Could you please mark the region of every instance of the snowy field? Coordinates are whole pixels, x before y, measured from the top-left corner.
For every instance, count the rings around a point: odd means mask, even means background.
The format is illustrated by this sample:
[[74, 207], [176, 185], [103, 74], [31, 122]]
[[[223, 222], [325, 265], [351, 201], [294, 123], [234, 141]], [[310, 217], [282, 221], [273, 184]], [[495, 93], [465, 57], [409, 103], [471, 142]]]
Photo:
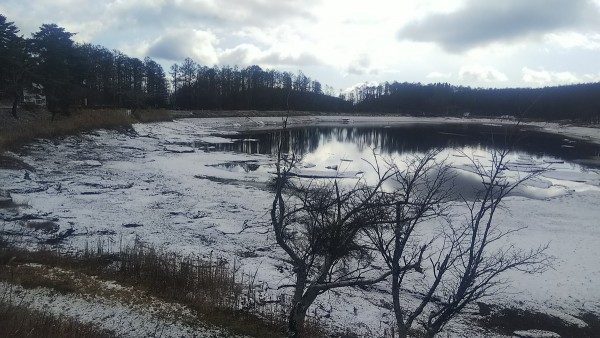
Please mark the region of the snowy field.
[[[273, 127], [280, 124], [281, 118], [228, 118], [224, 119], [187, 119], [163, 123], [134, 125], [135, 132], [98, 131], [54, 141], [40, 140], [25, 147], [17, 156], [37, 170], [31, 172], [0, 169], [1, 189], [11, 192], [14, 201], [24, 205], [19, 212], [0, 209], [0, 219], [4, 220], [4, 231], [19, 234], [33, 248], [38, 243], [66, 232], [72, 233], [61, 245], [76, 250], [101, 239], [114, 247], [139, 241], [173, 251], [241, 261], [243, 272], [257, 276], [266, 295], [275, 297], [281, 292], [277, 286], [289, 283], [290, 274], [281, 259], [282, 255], [269, 231], [268, 210], [271, 198], [264, 184], [269, 178], [268, 170], [245, 170], [236, 166], [224, 170], [222, 164], [244, 161], [267, 168], [274, 161], [268, 156], [214, 151], [214, 143], [235, 142], [226, 136], [244, 129]], [[512, 238], [517, 247], [531, 248], [550, 243], [549, 253], [557, 258], [552, 269], [540, 275], [509, 274], [511, 286], [506, 293], [488, 303], [531, 309], [557, 316], [575, 324], [584, 325], [574, 317], [582, 312], [600, 313], [600, 171], [592, 169], [582, 170], [558, 163], [544, 163], [552, 169], [527, 188], [529, 192], [507, 198], [506, 204], [509, 211], [498, 215], [497, 221], [510, 227], [527, 227]], [[331, 325], [350, 329], [362, 335], [374, 335], [392, 322], [392, 312], [384, 306], [390, 300], [376, 287], [367, 291], [349, 289], [325, 294], [311, 310]], [[432, 122], [461, 123], [460, 119], [375, 118], [351, 117], [353, 125], [391, 125], [399, 123]], [[538, 127], [600, 144], [600, 129], [543, 124]], [[290, 119], [290, 125], [340, 124], [349, 121], [339, 117], [299, 117]], [[25, 220], [32, 222], [50, 220], [60, 226], [53, 233], [26, 229], [22, 225]], [[329, 156], [312, 169], [315, 173], [328, 171], [324, 166], [339, 165], [345, 158]], [[465, 332], [464, 324], [459, 321], [448, 328], [449, 332]]]

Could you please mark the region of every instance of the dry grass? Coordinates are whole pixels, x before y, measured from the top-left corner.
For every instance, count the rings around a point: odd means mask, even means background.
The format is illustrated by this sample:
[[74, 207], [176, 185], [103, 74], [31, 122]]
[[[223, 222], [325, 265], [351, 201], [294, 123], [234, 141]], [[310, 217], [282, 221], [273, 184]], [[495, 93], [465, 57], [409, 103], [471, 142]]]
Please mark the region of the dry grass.
[[172, 112], [168, 110], [162, 109], [152, 109], [148, 110], [139, 110], [135, 111], [132, 115], [134, 116], [137, 121], [144, 123], [154, 122], [167, 121], [172, 121], [174, 117]]
[[17, 120], [8, 115], [0, 116], [0, 120], [3, 124], [0, 128], [0, 151], [14, 149], [37, 138], [51, 138], [79, 133], [96, 129], [107, 129], [126, 128], [137, 122], [151, 122], [172, 120], [171, 111], [158, 109], [152, 110], [138, 110], [132, 115], [125, 109], [100, 109], [98, 110], [81, 110], [73, 112], [70, 116], [57, 115], [52, 122], [50, 113], [42, 110], [21, 113], [21, 117]]
[[[21, 291], [9, 287], [3, 289], [0, 293], [0, 337], [40, 337], [57, 338], [61, 337], [70, 338], [88, 337], [93, 338], [102, 338], [115, 337], [115, 335], [90, 324], [85, 324], [66, 317], [53, 315], [49, 313], [31, 309], [21, 303], [22, 298]], [[58, 292], [67, 293], [75, 291], [75, 285], [71, 282], [64, 280], [54, 280], [46, 276], [29, 272], [21, 273], [16, 273], [12, 265], [20, 251], [0, 235], [0, 280], [18, 284], [25, 288], [30, 288], [42, 286], [49, 287]]]
[[0, 135], [0, 151], [5, 150], [14, 149], [36, 138], [51, 138], [60, 136], [69, 135], [100, 128], [116, 128], [129, 126], [135, 121], [122, 110], [98, 110], [96, 111], [82, 111], [73, 113], [71, 116], [57, 116], [56, 120], [52, 121], [49, 113], [39, 112], [36, 114], [30, 114], [31, 118], [12, 121], [2, 131]]
[[125, 284], [145, 289], [160, 298], [181, 303], [196, 311], [203, 320], [217, 326], [226, 328], [235, 333], [260, 337], [279, 337], [283, 335], [283, 319], [280, 315], [286, 310], [277, 302], [267, 303], [259, 301], [251, 278], [239, 272], [239, 266], [234, 262], [230, 264], [218, 259], [203, 260], [193, 256], [182, 256], [177, 254], [159, 251], [153, 248], [138, 246], [119, 251], [112, 277]]
[[[279, 337], [284, 336], [286, 305], [275, 299], [264, 299], [259, 297], [253, 277], [243, 274], [235, 261], [231, 264], [219, 259], [203, 260], [193, 256], [183, 256], [139, 245], [110, 253], [100, 241], [95, 247], [89, 248], [76, 256], [66, 255], [55, 250], [45, 250], [33, 252], [21, 250], [7, 245], [0, 247], [0, 280], [9, 281], [27, 288], [44, 287], [51, 288], [62, 293], [75, 293], [108, 296], [95, 284], [97, 280], [113, 280], [135, 291], [119, 296], [130, 302], [140, 302], [149, 301], [147, 297], [135, 295], [149, 295], [170, 303], [176, 303], [184, 305], [195, 313], [197, 321], [210, 324], [223, 328], [232, 333], [255, 337]], [[310, 337], [325, 337], [318, 325], [313, 321], [307, 330]], [[27, 263], [39, 264], [43, 267], [33, 267]]]
[[13, 337], [17, 338], [26, 337], [67, 338], [79, 338], [83, 337], [90, 338], [107, 338], [116, 336], [109, 332], [105, 332], [94, 326], [83, 324], [68, 318], [54, 316], [47, 313], [32, 310], [22, 306], [9, 304], [0, 297], [0, 325], [2, 337]]

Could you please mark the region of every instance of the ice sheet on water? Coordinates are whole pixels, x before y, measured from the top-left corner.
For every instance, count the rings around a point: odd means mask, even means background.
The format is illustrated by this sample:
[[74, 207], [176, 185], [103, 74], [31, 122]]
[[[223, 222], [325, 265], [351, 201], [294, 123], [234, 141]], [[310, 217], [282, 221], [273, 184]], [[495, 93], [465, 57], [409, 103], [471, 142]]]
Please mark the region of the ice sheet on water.
[[533, 330], [522, 330], [514, 331], [513, 335], [515, 336], [513, 337], [526, 338], [558, 338], [562, 337], [558, 334], [554, 332], [541, 330], [531, 329]]
[[297, 177], [306, 178], [359, 178], [362, 173], [364, 172], [360, 171], [350, 171], [338, 172], [333, 170], [323, 171], [317, 170], [313, 170], [295, 169], [290, 174]]
[[544, 179], [540, 177], [534, 177], [523, 182], [523, 185], [536, 188], [548, 189], [549, 188], [553, 185], [551, 181]]
[[560, 180], [575, 182], [583, 182], [581, 183], [590, 182], [594, 182], [600, 180], [600, 175], [596, 173], [591, 171], [585, 172], [565, 171], [559, 170], [549, 171], [542, 174], [543, 177]]
[[564, 162], [564, 160], [554, 159], [544, 159], [543, 161], [544, 163], [555, 164], [563, 164]]
[[229, 138], [222, 137], [218, 136], [205, 136], [198, 139], [202, 142], [214, 144], [233, 143], [234, 141], [233, 139]]
[[553, 170], [543, 166], [539, 166], [534, 163], [528, 163], [524, 164], [515, 162], [511, 162], [506, 165], [507, 169], [512, 171], [521, 172], [534, 173], [538, 172], [542, 172], [546, 170]]
[[71, 161], [72, 164], [83, 166], [98, 167], [102, 166], [102, 164], [100, 161], [94, 160], [74, 160], [76, 161]]
[[164, 150], [169, 152], [176, 153], [191, 153], [195, 152], [195, 149], [191, 147], [175, 145], [168, 145], [164, 147]]

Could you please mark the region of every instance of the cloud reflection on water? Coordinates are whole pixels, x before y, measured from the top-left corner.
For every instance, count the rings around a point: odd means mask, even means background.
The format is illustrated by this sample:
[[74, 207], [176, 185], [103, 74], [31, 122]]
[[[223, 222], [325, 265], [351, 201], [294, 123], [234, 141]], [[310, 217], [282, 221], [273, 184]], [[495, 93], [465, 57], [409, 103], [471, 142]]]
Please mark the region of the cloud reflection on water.
[[[380, 161], [391, 161], [402, 169], [406, 160], [412, 156], [436, 149], [441, 149], [437, 159], [453, 166], [453, 171], [456, 176], [453, 189], [456, 197], [472, 198], [483, 186], [481, 177], [473, 173], [473, 160], [484, 166], [491, 166], [491, 151], [504, 146], [508, 133], [507, 128], [502, 126], [467, 124], [410, 124], [401, 126], [385, 127], [321, 126], [250, 132], [240, 135], [240, 141], [232, 143], [218, 145], [216, 150], [270, 154], [274, 153], [278, 140], [282, 137], [284, 149], [302, 156], [302, 172], [322, 174], [329, 171], [333, 177], [336, 172], [364, 172], [364, 178], [369, 182], [374, 182], [377, 178], [371, 166], [375, 162], [374, 154], [378, 155]], [[571, 161], [589, 156], [598, 150], [598, 146], [581, 143], [569, 148], [563, 146], [565, 142], [573, 145], [574, 140], [567, 140], [562, 136], [542, 133], [531, 130], [522, 130], [518, 136], [519, 140], [507, 158], [508, 162], [506, 177], [511, 183], [520, 179], [530, 172], [545, 169], [553, 171], [560, 170], [561, 176], [583, 176], [582, 182], [600, 180], [600, 176], [594, 173], [587, 173], [585, 168]], [[539, 178], [523, 185], [514, 191], [513, 195], [542, 199], [566, 193], [572, 188], [572, 184], [562, 181]]]

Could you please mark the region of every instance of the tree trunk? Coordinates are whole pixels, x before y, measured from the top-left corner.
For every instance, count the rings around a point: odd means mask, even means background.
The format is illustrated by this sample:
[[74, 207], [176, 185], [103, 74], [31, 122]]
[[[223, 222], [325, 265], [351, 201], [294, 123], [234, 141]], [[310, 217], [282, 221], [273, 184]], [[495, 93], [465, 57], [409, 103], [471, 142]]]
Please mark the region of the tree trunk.
[[426, 329], [425, 335], [425, 338], [433, 338], [438, 334], [441, 329], [440, 327], [436, 325], [437, 326]]
[[303, 328], [306, 316], [306, 312], [308, 308], [301, 303], [298, 303], [293, 306], [288, 321], [288, 327], [287, 338], [301, 338], [301, 332]]
[[295, 288], [293, 298], [292, 308], [289, 312], [287, 338], [300, 338], [300, 332], [303, 326], [305, 318], [306, 309], [302, 310], [302, 299], [304, 294], [304, 290], [306, 285], [306, 277], [305, 268], [301, 267], [297, 267]]
[[20, 98], [19, 94], [16, 92], [15, 91], [15, 96], [13, 101], [12, 110], [12, 114], [15, 119], [18, 119], [17, 110], [18, 103]]
[[299, 301], [293, 303], [288, 322], [288, 329], [287, 338], [301, 338], [304, 327], [306, 316], [308, 309], [317, 297], [319, 293], [318, 291], [314, 289], [309, 287], [307, 291], [303, 294]]
[[[400, 282], [398, 273], [394, 273], [392, 277], [392, 292], [394, 312], [396, 321], [397, 331], [398, 329], [397, 336], [399, 338], [406, 338], [408, 335], [408, 327], [406, 327], [403, 316], [403, 311], [400, 305]], [[398, 269], [397, 265], [394, 269]]]
[[402, 229], [400, 213], [400, 205], [399, 202], [396, 206], [396, 218], [395, 241], [395, 248], [392, 259], [392, 291], [393, 305], [396, 322], [396, 324], [398, 331], [397, 338], [406, 338], [408, 334], [408, 329], [405, 324], [403, 316], [403, 311], [400, 304], [400, 258], [402, 250], [403, 252], [401, 239], [402, 233]]

